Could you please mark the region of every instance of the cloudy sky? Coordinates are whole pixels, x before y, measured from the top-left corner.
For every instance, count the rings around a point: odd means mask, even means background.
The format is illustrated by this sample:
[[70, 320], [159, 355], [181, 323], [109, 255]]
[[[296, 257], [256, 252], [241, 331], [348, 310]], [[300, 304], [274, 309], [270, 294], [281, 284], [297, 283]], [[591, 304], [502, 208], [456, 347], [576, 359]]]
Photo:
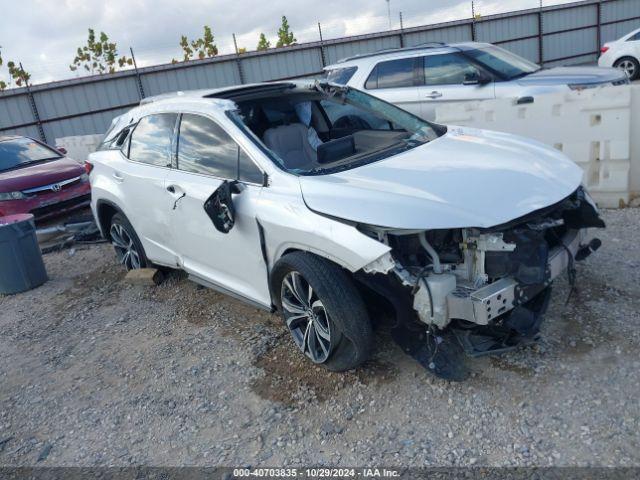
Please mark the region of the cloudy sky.
[[[27, 71], [31, 72], [33, 84], [77, 76], [69, 70], [76, 48], [86, 43], [87, 28], [104, 31], [117, 43], [120, 53], [127, 53], [129, 46], [133, 47], [139, 65], [143, 66], [169, 62], [180, 55], [178, 44], [181, 33], [193, 38], [202, 34], [203, 24], [211, 25], [221, 54], [233, 52], [232, 33], [236, 33], [240, 47], [255, 49], [260, 31], [264, 32], [273, 44], [282, 14], [286, 15], [299, 43], [317, 40], [317, 22], [321, 22], [325, 39], [389, 29], [386, 0], [105, 0], [0, 0], [0, 46], [5, 65], [0, 68], [0, 79], [7, 80], [6, 61], [21, 61]], [[393, 27], [398, 28], [398, 14], [401, 10], [407, 26], [471, 17], [471, 0], [390, 0]], [[539, 0], [478, 0], [475, 9], [484, 15], [524, 8], [533, 8], [539, 6]], [[568, 0], [543, 0], [544, 5], [568, 2]]]

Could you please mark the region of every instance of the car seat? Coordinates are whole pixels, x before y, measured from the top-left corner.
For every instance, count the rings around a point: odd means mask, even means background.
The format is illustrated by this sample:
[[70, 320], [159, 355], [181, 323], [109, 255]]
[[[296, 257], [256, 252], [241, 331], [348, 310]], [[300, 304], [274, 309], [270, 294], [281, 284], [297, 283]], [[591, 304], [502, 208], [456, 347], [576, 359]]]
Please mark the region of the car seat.
[[308, 128], [300, 123], [293, 123], [288, 125], [284, 125], [269, 129], [265, 132], [263, 140], [266, 146], [277, 154], [284, 162], [285, 168], [291, 169], [307, 167], [315, 163], [317, 158], [316, 152], [311, 146], [308, 139]]

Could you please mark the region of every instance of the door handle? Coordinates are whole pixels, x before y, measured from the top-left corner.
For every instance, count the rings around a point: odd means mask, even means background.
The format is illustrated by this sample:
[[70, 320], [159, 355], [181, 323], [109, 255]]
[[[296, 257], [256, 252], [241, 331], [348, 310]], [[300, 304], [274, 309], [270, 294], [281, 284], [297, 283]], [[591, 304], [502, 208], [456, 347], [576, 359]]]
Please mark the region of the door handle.
[[183, 192], [180, 196], [175, 199], [172, 210], [176, 210], [177, 206], [179, 201], [186, 196], [186, 193]]
[[432, 99], [439, 98], [443, 96], [443, 94], [437, 91], [432, 91], [431, 93], [426, 95], [426, 98], [430, 98]]
[[534, 103], [534, 97], [530, 96], [525, 96], [517, 99], [516, 103], [517, 105], [528, 104]]
[[121, 182], [125, 179], [117, 172], [113, 172], [113, 174], [112, 175], [115, 180], [119, 182]]

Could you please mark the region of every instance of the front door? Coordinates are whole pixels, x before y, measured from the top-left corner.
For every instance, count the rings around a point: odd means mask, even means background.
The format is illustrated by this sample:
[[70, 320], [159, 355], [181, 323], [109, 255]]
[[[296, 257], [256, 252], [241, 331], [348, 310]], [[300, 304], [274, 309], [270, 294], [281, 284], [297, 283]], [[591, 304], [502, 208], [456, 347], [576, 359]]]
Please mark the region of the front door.
[[482, 74], [488, 75], [463, 55], [459, 53], [441, 53], [424, 56], [424, 71], [422, 84], [418, 89], [422, 107], [421, 115], [424, 119], [432, 121], [436, 119], [436, 109], [444, 103], [459, 102], [491, 99], [495, 98], [495, 87], [493, 81], [485, 83], [472, 83], [468, 80], [482, 78]]
[[418, 89], [416, 85], [417, 73], [416, 66], [421, 57], [415, 57], [411, 58], [405, 58], [380, 62], [374, 67], [366, 81], [364, 87], [368, 93], [382, 99], [414, 114], [419, 116], [421, 113], [421, 100], [418, 94]]
[[[172, 203], [170, 225], [174, 248], [178, 254], [181, 267], [186, 271], [218, 287], [267, 307], [271, 305], [268, 283], [267, 269], [262, 254], [260, 233], [256, 217], [256, 208], [262, 189], [261, 181], [262, 175], [258, 168], [219, 125], [207, 117], [194, 114], [183, 114], [179, 126], [177, 153], [177, 167], [169, 172], [165, 181], [165, 193]], [[205, 210], [204, 204], [224, 182], [239, 182], [232, 199], [235, 212], [234, 225], [228, 233], [218, 230]]]

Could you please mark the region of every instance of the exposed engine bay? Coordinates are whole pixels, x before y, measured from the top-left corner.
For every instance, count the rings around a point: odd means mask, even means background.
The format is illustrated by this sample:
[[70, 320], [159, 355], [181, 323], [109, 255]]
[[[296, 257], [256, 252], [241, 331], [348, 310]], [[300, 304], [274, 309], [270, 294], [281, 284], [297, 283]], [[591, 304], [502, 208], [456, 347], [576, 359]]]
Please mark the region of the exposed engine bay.
[[[393, 230], [359, 226], [360, 230], [392, 248], [388, 256], [365, 268], [366, 275], [361, 275], [360, 280], [387, 298], [392, 294], [398, 322], [394, 330], [394, 337], [404, 350], [439, 375], [453, 379], [463, 379], [467, 370], [458, 362], [456, 352], [476, 356], [500, 353], [536, 340], [549, 299], [552, 281], [566, 271], [572, 287], [575, 282], [575, 261], [584, 259], [601, 245], [595, 238], [588, 245], [583, 244], [587, 227], [605, 227], [594, 203], [581, 186], [572, 195], [558, 203], [505, 224], [486, 229], [478, 228], [447, 229], [426, 231]], [[379, 273], [386, 270], [386, 279]]]

